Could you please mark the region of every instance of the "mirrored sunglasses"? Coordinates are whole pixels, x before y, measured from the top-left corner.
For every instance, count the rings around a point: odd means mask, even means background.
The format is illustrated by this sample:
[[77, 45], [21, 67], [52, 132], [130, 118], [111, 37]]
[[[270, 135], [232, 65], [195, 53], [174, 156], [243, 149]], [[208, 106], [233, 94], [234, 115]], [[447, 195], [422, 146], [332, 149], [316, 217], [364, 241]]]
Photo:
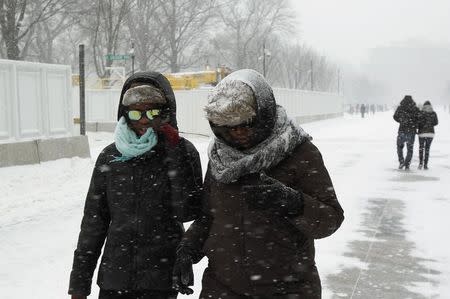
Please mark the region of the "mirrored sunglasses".
[[145, 113], [146, 118], [150, 120], [152, 120], [155, 118], [160, 116], [161, 112], [161, 110], [159, 109], [149, 109], [151, 110], [146, 110], [142, 111], [138, 110], [128, 110], [127, 114], [129, 119], [133, 121], [137, 121], [141, 119]]

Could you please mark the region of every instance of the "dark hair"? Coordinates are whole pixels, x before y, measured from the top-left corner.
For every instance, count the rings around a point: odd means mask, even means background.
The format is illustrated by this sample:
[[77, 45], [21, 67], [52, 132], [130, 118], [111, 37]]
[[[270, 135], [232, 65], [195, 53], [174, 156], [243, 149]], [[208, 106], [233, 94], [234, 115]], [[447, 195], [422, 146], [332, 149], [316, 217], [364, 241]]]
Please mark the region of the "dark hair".
[[430, 101], [425, 101], [423, 105], [431, 105]]
[[405, 95], [404, 98], [406, 100], [412, 100], [412, 96], [410, 95]]

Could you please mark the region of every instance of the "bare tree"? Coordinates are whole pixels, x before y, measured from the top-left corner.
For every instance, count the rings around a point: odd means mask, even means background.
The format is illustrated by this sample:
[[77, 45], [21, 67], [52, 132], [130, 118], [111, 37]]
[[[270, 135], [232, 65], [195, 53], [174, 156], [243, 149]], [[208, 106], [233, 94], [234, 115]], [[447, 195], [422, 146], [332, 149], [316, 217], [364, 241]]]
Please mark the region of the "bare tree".
[[[78, 26], [82, 15], [85, 11], [77, 9], [77, 6], [72, 3], [74, 5], [69, 5], [62, 9], [59, 13], [54, 15], [53, 17], [38, 23], [35, 27], [35, 33], [32, 39], [28, 55], [30, 58], [34, 56], [38, 62], [55, 63], [61, 60], [62, 57], [60, 57], [54, 53], [59, 51], [55, 47], [55, 43], [58, 42], [58, 38], [63, 34], [67, 34], [74, 29], [79, 29]], [[36, 3], [35, 11], [41, 10], [40, 3]], [[65, 48], [63, 43], [58, 46], [58, 48]], [[62, 56], [66, 56], [68, 53], [61, 52]]]
[[299, 42], [292, 42], [288, 40], [280, 40], [277, 41], [278, 46], [276, 51], [272, 52], [271, 61], [272, 62], [269, 66], [271, 71], [268, 75], [268, 80], [275, 86], [297, 89], [312, 89], [318, 91], [337, 92], [337, 80], [338, 74], [337, 67], [324, 56], [320, 55], [313, 49]]
[[[68, 28], [66, 28], [62, 34], [58, 35], [54, 42], [53, 47], [53, 57], [52, 62], [54, 63], [71, 65], [73, 70], [77, 69], [79, 65], [78, 59], [79, 51], [79, 44], [88, 44], [88, 36], [85, 31], [78, 26], [71, 26]], [[93, 68], [92, 49], [87, 46], [85, 58], [86, 62], [85, 67], [86, 73], [90, 72]]]
[[90, 41], [93, 53], [93, 58], [96, 71], [99, 78], [104, 78], [109, 76], [109, 71], [106, 69], [112, 65], [112, 61], [105, 58], [106, 54], [117, 54], [120, 44], [120, 39], [123, 29], [123, 25], [132, 3], [132, 0], [98, 0], [93, 2], [93, 13], [89, 17], [87, 25], [89, 27], [91, 34]]
[[6, 53], [3, 46], [2, 46], [4, 43], [3, 38], [1, 34], [1, 30], [0, 32], [0, 58], [6, 58]]
[[194, 50], [202, 48], [197, 47], [205, 38], [209, 23], [214, 14], [216, 0], [157, 0], [160, 7], [155, 17], [159, 27], [165, 29], [161, 31], [163, 39], [158, 46], [159, 54], [157, 58], [173, 72], [178, 72], [181, 68], [185, 68], [190, 66], [197, 62], [198, 55]]
[[316, 75], [314, 85], [316, 90], [322, 91], [333, 92], [337, 92], [337, 86], [336, 88], [338, 74], [336, 66], [330, 62], [328, 60], [325, 56], [317, 56], [315, 60], [315, 66], [313, 63], [313, 70]]
[[155, 14], [157, 14], [160, 7], [159, 1], [153, 0], [137, 0], [127, 17], [127, 22], [126, 22], [131, 40], [134, 45], [136, 61], [140, 70], [155, 69], [161, 68], [164, 65], [158, 57], [160, 48], [163, 41], [163, 32], [165, 28], [159, 26]]
[[[26, 55], [29, 46], [33, 36], [36, 25], [50, 18], [58, 13], [68, 5], [74, 1], [72, 0], [36, 0], [32, 2], [25, 0], [0, 0], [0, 29], [2, 36], [3, 43], [6, 49], [6, 56], [8, 59], [19, 60], [23, 59]], [[34, 10], [31, 4], [39, 4], [40, 10]]]
[[262, 56], [264, 48], [269, 49], [271, 46], [270, 41], [273, 37], [293, 34], [296, 23], [295, 18], [290, 7], [290, 2], [286, 0], [227, 0], [222, 2], [219, 11], [224, 27], [221, 34], [217, 34], [214, 42], [217, 46], [216, 48], [221, 50], [224, 60], [232, 61], [232, 67], [237, 69], [248, 67], [260, 69], [261, 62], [258, 58]]

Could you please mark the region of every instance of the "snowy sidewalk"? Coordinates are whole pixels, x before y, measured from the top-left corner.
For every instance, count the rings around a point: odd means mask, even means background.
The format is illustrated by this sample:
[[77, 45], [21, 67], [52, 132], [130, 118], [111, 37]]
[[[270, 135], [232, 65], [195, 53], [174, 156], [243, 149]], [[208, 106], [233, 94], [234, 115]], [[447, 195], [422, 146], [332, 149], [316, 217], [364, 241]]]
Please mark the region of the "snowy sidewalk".
[[[331, 237], [317, 241], [317, 264], [323, 283], [323, 298], [450, 298], [450, 243], [446, 238], [450, 224], [450, 200], [445, 183], [450, 182], [450, 138], [447, 133], [450, 128], [450, 114], [438, 111], [440, 123], [431, 148], [430, 171], [417, 171], [417, 140], [411, 172], [398, 171], [395, 144], [397, 125], [392, 119], [392, 112], [380, 113], [365, 119], [353, 116], [307, 124], [303, 126], [314, 138], [314, 142], [319, 148], [332, 177], [338, 197], [345, 211], [346, 220], [340, 230]], [[0, 212], [0, 297], [6, 299], [39, 298], [52, 299], [69, 298], [67, 294], [68, 279], [81, 218], [84, 201], [94, 161], [100, 150], [112, 140], [112, 134], [97, 133], [89, 135], [93, 161], [86, 159], [68, 159], [27, 166], [0, 168]], [[206, 165], [207, 138], [189, 136], [201, 153], [203, 169]], [[195, 269], [196, 280], [194, 295], [178, 298], [197, 298], [201, 287], [201, 274], [207, 262], [205, 258]], [[93, 286], [92, 298], [97, 298], [97, 287]]]
[[[347, 116], [344, 124], [331, 123], [333, 128], [322, 133], [324, 122], [311, 125], [312, 135], [316, 129], [319, 136], [317, 143], [322, 151], [335, 183], [338, 196], [345, 210], [346, 220], [342, 228], [333, 237], [318, 242], [317, 258], [319, 269], [326, 269], [332, 259], [347, 260], [329, 271], [324, 278], [324, 298], [450, 298], [449, 253], [449, 243], [445, 237], [449, 226], [450, 198], [443, 183], [450, 182], [449, 162], [450, 138], [445, 135], [449, 128], [450, 115], [440, 112], [441, 122], [432, 148], [429, 171], [417, 171], [418, 159], [418, 145], [416, 141], [413, 163], [409, 172], [399, 171], [395, 149], [396, 125], [392, 120], [392, 112], [370, 116], [366, 119]], [[340, 257], [332, 256], [336, 243], [341, 244], [341, 239], [347, 246]], [[334, 140], [333, 132], [339, 140]], [[329, 252], [330, 256], [323, 258]]]

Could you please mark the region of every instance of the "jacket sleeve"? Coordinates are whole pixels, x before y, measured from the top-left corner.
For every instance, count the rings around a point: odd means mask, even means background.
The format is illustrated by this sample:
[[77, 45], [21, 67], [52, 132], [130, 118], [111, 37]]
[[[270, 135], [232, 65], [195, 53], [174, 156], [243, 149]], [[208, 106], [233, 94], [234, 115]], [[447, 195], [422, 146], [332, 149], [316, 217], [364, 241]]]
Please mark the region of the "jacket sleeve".
[[180, 222], [186, 222], [194, 220], [199, 216], [201, 207], [202, 181], [202, 173], [199, 155], [194, 146], [186, 139], [182, 138], [180, 143], [175, 148], [166, 147], [168, 171], [168, 175], [171, 186], [171, 196], [172, 216]]
[[417, 115], [417, 119], [418, 129], [420, 129], [424, 124], [424, 116], [422, 112], [419, 112]]
[[179, 250], [188, 253], [192, 258], [194, 263], [198, 263], [205, 255], [203, 251], [203, 246], [205, 242], [209, 235], [210, 228], [213, 220], [213, 217], [209, 209], [208, 201], [209, 195], [209, 187], [210, 177], [207, 172], [204, 185], [204, 191], [201, 198], [201, 213], [197, 219], [192, 223], [184, 235], [180, 244], [177, 251]]
[[110, 215], [106, 198], [106, 182], [104, 172], [108, 170], [108, 166], [105, 165], [105, 160], [103, 152], [99, 157], [94, 168], [88, 192], [85, 203], [84, 212], [77, 247], [74, 253], [73, 265], [70, 277], [69, 294], [84, 295], [89, 295], [91, 290], [92, 277], [104, 242], [106, 237], [110, 221]]
[[435, 111], [433, 114], [434, 118], [433, 116], [433, 126], [439, 125], [438, 124], [438, 119], [437, 114]]
[[328, 172], [324, 165], [322, 157], [319, 151], [311, 142], [307, 141], [299, 165], [298, 173], [300, 174], [298, 178], [296, 189], [302, 193], [304, 202], [303, 213], [298, 216], [288, 218], [290, 222], [302, 232], [305, 236], [316, 239], [327, 237], [335, 232], [340, 226], [344, 219], [343, 210], [338, 201]]
[[395, 112], [393, 116], [393, 117], [395, 121], [400, 123], [401, 121], [401, 111], [400, 107], [398, 107]]
[[203, 191], [202, 175], [202, 171], [200, 159], [198, 151], [196, 149], [189, 141], [185, 140], [186, 146], [185, 173], [183, 178], [184, 180], [183, 195], [186, 199], [186, 202], [183, 213], [183, 222], [186, 222], [194, 220], [200, 216], [201, 212], [201, 199]]

